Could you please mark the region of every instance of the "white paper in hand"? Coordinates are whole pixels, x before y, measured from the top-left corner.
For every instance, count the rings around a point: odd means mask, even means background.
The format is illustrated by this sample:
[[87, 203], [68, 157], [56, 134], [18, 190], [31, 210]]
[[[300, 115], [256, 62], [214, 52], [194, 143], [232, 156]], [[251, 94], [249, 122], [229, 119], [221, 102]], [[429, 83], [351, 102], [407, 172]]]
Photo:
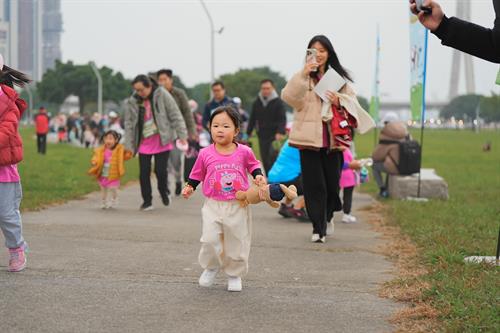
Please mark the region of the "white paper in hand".
[[315, 93], [324, 101], [329, 101], [326, 95], [326, 91], [335, 91], [337, 92], [341, 90], [343, 86], [347, 83], [345, 79], [337, 73], [334, 69], [330, 67], [329, 69], [314, 88]]

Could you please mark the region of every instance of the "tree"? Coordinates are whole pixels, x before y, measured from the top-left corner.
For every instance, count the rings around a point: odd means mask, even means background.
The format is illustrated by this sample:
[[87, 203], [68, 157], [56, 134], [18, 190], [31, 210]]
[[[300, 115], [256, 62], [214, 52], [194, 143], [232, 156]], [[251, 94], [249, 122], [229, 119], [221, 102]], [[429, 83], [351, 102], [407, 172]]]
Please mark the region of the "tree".
[[486, 123], [496, 122], [500, 122], [500, 95], [493, 94], [491, 97], [485, 97], [481, 98], [480, 109], [480, 114], [481, 118], [483, 118]]
[[366, 98], [362, 96], [357, 96], [358, 101], [361, 106], [365, 111], [369, 111], [370, 107], [369, 103], [367, 99], [368, 98]]
[[[226, 88], [226, 92], [228, 96], [241, 98], [243, 107], [248, 110], [250, 110], [253, 102], [255, 100], [260, 89], [260, 82], [264, 79], [270, 79], [274, 82], [278, 95], [286, 84], [286, 80], [280, 73], [273, 71], [268, 67], [256, 67], [258, 68], [246, 69], [241, 69], [234, 73], [230, 73], [220, 76], [219, 80], [223, 81]], [[189, 97], [195, 99], [201, 108], [209, 100], [210, 92], [210, 83], [200, 83], [188, 90]]]
[[270, 79], [274, 82], [278, 95], [286, 84], [286, 80], [280, 73], [272, 71], [269, 67], [256, 67], [258, 68], [246, 69], [239, 69], [236, 73], [223, 75], [219, 78], [224, 82], [227, 92], [229, 96], [241, 98], [243, 107], [249, 111], [260, 90], [260, 82], [264, 79]]
[[453, 117], [457, 119], [462, 119], [466, 118], [471, 119], [476, 119], [476, 111], [480, 101], [481, 96], [472, 94], [470, 95], [465, 95], [459, 96], [455, 98], [439, 112], [442, 118], [449, 119]]
[[[95, 102], [97, 98], [97, 79], [89, 64], [85, 65], [75, 65], [71, 60], [66, 63], [56, 61], [55, 68], [48, 70], [44, 75], [41, 82], [36, 85], [41, 98], [51, 103], [62, 104], [68, 95], [72, 94], [79, 97], [80, 109], [83, 112], [85, 105], [89, 102]], [[113, 101], [118, 103], [129, 95], [131, 91], [130, 81], [124, 78], [120, 72], [115, 72], [110, 68], [105, 66], [99, 69], [103, 80], [103, 99]]]
[[210, 83], [200, 83], [187, 90], [188, 96], [190, 98], [194, 100], [198, 103], [199, 107], [198, 111], [203, 112], [203, 107], [210, 97], [210, 93], [209, 91], [210, 87]]

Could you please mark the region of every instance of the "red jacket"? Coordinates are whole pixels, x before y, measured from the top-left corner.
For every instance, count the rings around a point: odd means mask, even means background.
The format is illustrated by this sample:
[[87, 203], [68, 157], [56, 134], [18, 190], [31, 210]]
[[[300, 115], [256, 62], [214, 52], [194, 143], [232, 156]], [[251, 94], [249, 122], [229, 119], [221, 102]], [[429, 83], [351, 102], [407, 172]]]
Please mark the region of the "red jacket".
[[35, 119], [36, 133], [39, 134], [47, 134], [49, 131], [49, 118], [46, 112], [40, 112], [35, 116], [34, 121]]
[[0, 166], [10, 165], [19, 163], [23, 158], [23, 152], [22, 141], [18, 129], [18, 125], [22, 114], [25, 110], [27, 106], [25, 101], [19, 98], [18, 94], [11, 88], [5, 85], [0, 85], [3, 92], [0, 96]]

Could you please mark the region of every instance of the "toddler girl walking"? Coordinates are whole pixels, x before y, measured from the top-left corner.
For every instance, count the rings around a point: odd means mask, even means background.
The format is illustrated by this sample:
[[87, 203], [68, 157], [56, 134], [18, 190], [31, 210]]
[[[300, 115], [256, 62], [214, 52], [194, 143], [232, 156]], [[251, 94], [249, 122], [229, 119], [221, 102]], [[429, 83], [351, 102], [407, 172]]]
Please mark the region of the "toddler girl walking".
[[[103, 145], [95, 149], [91, 162], [92, 166], [88, 173], [96, 177], [101, 188], [102, 198], [101, 208], [104, 209], [114, 208], [117, 204], [117, 193], [120, 186], [120, 178], [124, 176], [125, 172], [124, 162], [132, 157], [132, 152], [125, 150], [124, 146], [120, 143], [121, 135], [117, 132], [113, 130], [108, 130], [102, 137]], [[111, 194], [111, 200], [109, 197]]]
[[182, 193], [186, 199], [192, 195], [198, 185], [202, 182], [203, 193], [206, 199], [202, 209], [202, 224], [201, 249], [199, 255], [199, 262], [204, 270], [199, 279], [200, 286], [208, 287], [213, 284], [217, 273], [221, 270], [225, 272], [228, 277], [228, 291], [242, 291], [242, 283], [241, 279], [247, 272], [251, 241], [251, 214], [249, 206], [241, 207], [235, 197], [235, 193], [240, 190], [244, 191], [249, 188], [248, 173], [252, 175], [256, 184], [266, 184], [265, 179], [260, 168], [260, 164], [249, 147], [236, 143], [236, 139], [240, 131], [240, 121], [238, 112], [229, 106], [222, 106], [213, 111], [210, 118], [209, 126], [213, 144], [201, 150]]

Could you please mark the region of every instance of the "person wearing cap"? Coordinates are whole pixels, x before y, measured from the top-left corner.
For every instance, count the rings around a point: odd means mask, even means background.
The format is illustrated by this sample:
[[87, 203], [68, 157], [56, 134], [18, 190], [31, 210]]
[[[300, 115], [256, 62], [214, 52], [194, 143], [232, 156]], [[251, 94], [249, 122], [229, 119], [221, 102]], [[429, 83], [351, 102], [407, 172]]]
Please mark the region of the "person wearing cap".
[[39, 108], [39, 112], [35, 115], [34, 119], [36, 131], [37, 141], [37, 153], [45, 155], [46, 153], [47, 139], [47, 135], [49, 131], [49, 122], [50, 120], [46, 110], [43, 106]]
[[397, 115], [393, 113], [389, 113], [383, 117], [384, 126], [380, 132], [379, 141], [372, 154], [373, 163], [372, 167], [373, 175], [379, 189], [379, 195], [384, 198], [389, 197], [387, 178], [384, 182], [382, 173], [397, 175], [399, 173], [397, 165], [399, 162], [399, 146], [396, 142], [401, 142], [406, 140], [409, 136], [408, 130], [404, 122], [398, 121]]
[[276, 140], [281, 141], [286, 133], [286, 112], [284, 104], [275, 89], [272, 79], [263, 79], [260, 84], [260, 91], [252, 106], [252, 110], [249, 121], [247, 131], [248, 137], [251, 137], [253, 130], [256, 129], [259, 142], [260, 152], [265, 171], [269, 172], [275, 160], [271, 156], [272, 141]]
[[124, 139], [123, 137], [125, 133], [125, 131], [121, 125], [121, 121], [116, 111], [110, 111], [108, 114], [109, 123], [109, 127], [108, 130], [112, 130], [120, 134], [121, 138], [119, 143], [123, 143]]
[[[162, 69], [157, 72], [158, 83], [166, 89], [172, 96], [181, 112], [185, 122], [190, 140], [196, 140], [197, 136], [193, 115], [189, 107], [188, 99], [186, 93], [183, 89], [174, 86], [173, 71], [169, 69]], [[182, 190], [183, 170], [183, 163], [185, 155], [183, 151], [179, 149], [177, 144], [170, 153], [168, 164], [168, 172], [174, 176], [175, 182], [175, 192], [176, 196], [180, 195]]]

